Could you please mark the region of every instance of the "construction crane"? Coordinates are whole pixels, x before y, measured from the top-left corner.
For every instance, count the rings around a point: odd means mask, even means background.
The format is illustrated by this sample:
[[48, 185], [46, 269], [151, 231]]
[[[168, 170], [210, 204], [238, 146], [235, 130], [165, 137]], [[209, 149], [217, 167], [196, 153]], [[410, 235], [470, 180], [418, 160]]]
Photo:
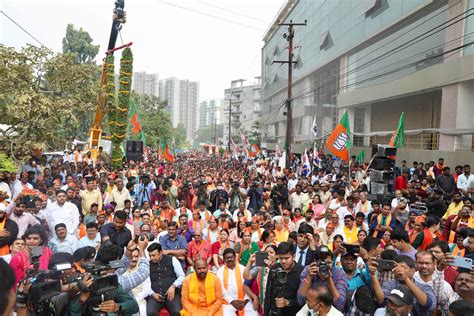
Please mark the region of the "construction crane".
[[[101, 90], [98, 99], [98, 103], [96, 108], [94, 120], [89, 132], [89, 139], [87, 151], [90, 151], [94, 160], [97, 159], [99, 153], [98, 150], [99, 143], [102, 137], [103, 127], [102, 127], [107, 98], [107, 94], [106, 90], [107, 86], [107, 68], [105, 57], [104, 59], [100, 84]], [[113, 11], [113, 21], [106, 55], [111, 55], [116, 51], [131, 46], [132, 42], [115, 48], [116, 41], [122, 24], [126, 22], [126, 13], [124, 10], [124, 0], [117, 0], [115, 3], [115, 7]]]

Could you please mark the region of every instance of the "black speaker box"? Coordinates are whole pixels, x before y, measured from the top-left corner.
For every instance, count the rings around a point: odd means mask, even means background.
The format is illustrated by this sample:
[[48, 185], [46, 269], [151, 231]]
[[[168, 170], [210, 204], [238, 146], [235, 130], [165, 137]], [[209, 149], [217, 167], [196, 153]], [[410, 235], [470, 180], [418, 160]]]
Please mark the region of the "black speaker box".
[[141, 162], [143, 161], [143, 141], [137, 141], [130, 140], [126, 141], [126, 148], [125, 146], [126, 152], [126, 158], [129, 162], [131, 160]]
[[397, 152], [397, 148], [395, 147], [390, 146], [386, 145], [378, 145], [378, 144], [372, 146], [372, 156], [387, 156], [389, 157], [396, 156]]
[[376, 157], [378, 156], [374, 157], [373, 158], [369, 166], [369, 169], [382, 170], [388, 171], [393, 169], [395, 165], [395, 160], [391, 159], [387, 157]]

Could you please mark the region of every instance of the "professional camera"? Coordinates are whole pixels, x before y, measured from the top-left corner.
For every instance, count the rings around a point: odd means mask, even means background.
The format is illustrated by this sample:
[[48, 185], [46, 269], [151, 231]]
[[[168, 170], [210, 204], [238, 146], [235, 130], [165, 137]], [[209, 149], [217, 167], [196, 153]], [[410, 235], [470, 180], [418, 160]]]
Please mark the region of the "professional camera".
[[[45, 316], [52, 315], [52, 311], [50, 308], [50, 300], [61, 293], [61, 284], [60, 280], [64, 270], [71, 269], [71, 264], [57, 264], [53, 270], [39, 270], [39, 258], [42, 254], [42, 247], [34, 247], [32, 250], [32, 256], [33, 268], [26, 270], [26, 276], [19, 283], [16, 295], [16, 306], [24, 308], [31, 304], [35, 311], [36, 315], [41, 316]], [[32, 284], [29, 290], [29, 294], [26, 294], [23, 289], [27, 284]]]
[[[273, 271], [272, 279], [275, 280], [275, 284], [276, 284], [274, 291], [274, 296], [272, 297], [276, 298], [283, 297], [284, 290], [287, 282], [288, 282], [288, 273], [281, 268], [277, 269]], [[276, 307], [274, 303], [275, 302], [272, 302], [272, 306], [270, 310], [270, 315], [274, 315], [278, 316], [281, 315], [281, 309]]]
[[90, 263], [83, 265], [86, 272], [90, 273], [93, 279], [93, 283], [88, 290], [91, 294], [88, 301], [88, 315], [99, 316], [106, 316], [107, 314], [100, 311], [99, 306], [102, 302], [115, 299], [117, 289], [119, 285], [118, 281], [118, 277], [115, 273], [111, 274], [104, 274], [105, 270], [122, 268], [126, 267], [123, 262], [119, 260], [111, 261], [107, 266], [99, 263]]
[[330, 271], [330, 267], [325, 261], [321, 261], [319, 262], [318, 271], [320, 272], [318, 272], [320, 276], [325, 277], [329, 275]]
[[153, 234], [149, 233], [144, 233], [146, 234], [136, 235], [135, 238], [135, 242], [138, 243], [138, 240], [144, 241], [145, 240], [145, 236], [148, 240], [148, 242], [154, 241], [155, 238]]

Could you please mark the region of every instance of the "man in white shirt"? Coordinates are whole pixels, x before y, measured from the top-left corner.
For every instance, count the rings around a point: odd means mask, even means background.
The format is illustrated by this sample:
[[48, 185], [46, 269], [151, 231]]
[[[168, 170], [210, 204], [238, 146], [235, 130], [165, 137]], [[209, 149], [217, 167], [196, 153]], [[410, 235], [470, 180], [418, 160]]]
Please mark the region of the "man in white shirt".
[[110, 201], [113, 201], [117, 203], [116, 210], [123, 210], [125, 206], [125, 201], [128, 200], [132, 201], [129, 190], [124, 187], [124, 184], [122, 179], [117, 179], [116, 182], [116, 188], [112, 191], [110, 199]]
[[288, 189], [289, 191], [296, 187], [296, 186], [298, 182], [298, 180], [295, 173], [292, 173], [291, 178], [288, 182]]
[[64, 252], [68, 253], [72, 255], [77, 248], [77, 239], [75, 236], [68, 234], [65, 224], [59, 222], [54, 228], [56, 236], [51, 239], [49, 243], [50, 248], [52, 249], [53, 253]]
[[342, 316], [343, 314], [332, 305], [333, 301], [333, 297], [327, 287], [322, 282], [313, 288], [308, 289], [306, 304], [302, 308], [296, 315], [297, 316], [319, 315], [320, 316]]
[[51, 203], [46, 209], [45, 211], [50, 228], [51, 232], [55, 231], [54, 228], [58, 223], [64, 223], [66, 226], [68, 234], [75, 236], [75, 233], [78, 228], [80, 222], [79, 213], [77, 206], [71, 202], [67, 202], [67, 193], [63, 190], [58, 190], [56, 193], [56, 202]]
[[80, 239], [78, 243], [77, 244], [77, 248], [80, 248], [88, 246], [96, 248], [97, 249], [97, 251], [100, 246], [101, 241], [100, 234], [98, 234], [98, 227], [97, 223], [93, 222], [89, 222], [86, 226], [86, 236]]
[[8, 173], [3, 174], [5, 175], [0, 175], [0, 190], [5, 196], [5, 200], [10, 201], [10, 200], [12, 197], [12, 193], [9, 186], [5, 181], [4, 183], [5, 178], [3, 177], [7, 177]]
[[225, 265], [219, 268], [217, 275], [221, 283], [223, 297], [226, 304], [223, 307], [223, 316], [235, 316], [237, 311], [244, 311], [246, 316], [258, 316], [258, 309], [259, 299], [244, 282], [243, 272], [245, 268], [236, 262], [236, 252], [231, 247], [224, 250], [223, 256]]
[[392, 210], [396, 209], [396, 208], [400, 202], [402, 197], [402, 192], [400, 190], [396, 190], [395, 193], [395, 198], [393, 198], [391, 203], [392, 209]]
[[463, 196], [470, 196], [474, 191], [474, 176], [472, 173], [471, 175], [470, 165], [464, 165], [463, 168], [463, 172], [462, 174], [458, 176], [457, 184], [457, 188], [462, 192]]
[[309, 198], [307, 194], [302, 192], [302, 188], [300, 184], [295, 185], [295, 190], [296, 191], [291, 194], [289, 199], [290, 205], [293, 211], [296, 208], [302, 209], [306, 204], [308, 202]]

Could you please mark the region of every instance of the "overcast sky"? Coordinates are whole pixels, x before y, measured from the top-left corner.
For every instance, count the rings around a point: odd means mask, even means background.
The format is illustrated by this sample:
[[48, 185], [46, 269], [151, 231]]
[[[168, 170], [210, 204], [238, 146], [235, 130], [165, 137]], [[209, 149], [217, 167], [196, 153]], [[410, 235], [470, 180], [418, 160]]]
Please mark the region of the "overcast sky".
[[[285, 0], [125, 0], [125, 9], [127, 13], [127, 23], [123, 25], [122, 32], [123, 43], [133, 41], [134, 70], [160, 74], [160, 79], [175, 76], [185, 79], [200, 81], [200, 99], [216, 98], [223, 97], [225, 88], [229, 87], [231, 80], [243, 78], [252, 81], [254, 77], [260, 75], [260, 56], [263, 36]], [[16, 21], [46, 46], [57, 52], [62, 51], [62, 41], [68, 23], [73, 23], [76, 28], [81, 27], [90, 34], [96, 44], [100, 44], [101, 48], [96, 60], [100, 61], [107, 46], [111, 28], [114, 0], [0, 0], [0, 9]], [[26, 34], [0, 13], [0, 44], [20, 48], [27, 43], [35, 43], [33, 39]], [[122, 43], [119, 37], [117, 46]]]

